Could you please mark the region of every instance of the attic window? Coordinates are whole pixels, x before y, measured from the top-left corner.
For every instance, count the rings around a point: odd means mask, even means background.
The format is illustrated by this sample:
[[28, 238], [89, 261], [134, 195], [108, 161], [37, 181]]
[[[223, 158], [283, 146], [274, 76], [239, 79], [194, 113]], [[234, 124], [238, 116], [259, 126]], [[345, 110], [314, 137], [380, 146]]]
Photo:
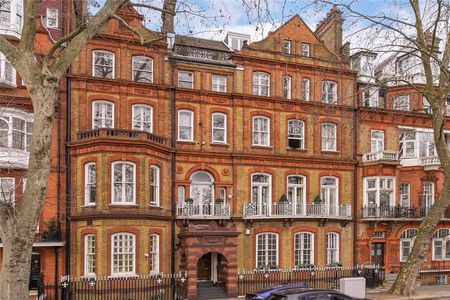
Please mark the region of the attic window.
[[310, 44], [308, 43], [301, 43], [301, 56], [305, 57], [309, 57], [310, 55]]
[[289, 40], [284, 40], [283, 43], [283, 53], [286, 54], [291, 54], [291, 41]]

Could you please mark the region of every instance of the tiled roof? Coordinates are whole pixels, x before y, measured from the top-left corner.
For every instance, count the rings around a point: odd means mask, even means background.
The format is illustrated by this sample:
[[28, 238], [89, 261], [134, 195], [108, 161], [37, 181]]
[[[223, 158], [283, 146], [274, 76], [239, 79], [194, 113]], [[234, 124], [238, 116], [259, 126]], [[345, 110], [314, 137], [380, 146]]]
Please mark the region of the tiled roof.
[[175, 44], [188, 46], [193, 47], [209, 49], [214, 50], [231, 52], [231, 51], [224, 42], [215, 40], [199, 38], [189, 36], [181, 35], [176, 35], [175, 40]]

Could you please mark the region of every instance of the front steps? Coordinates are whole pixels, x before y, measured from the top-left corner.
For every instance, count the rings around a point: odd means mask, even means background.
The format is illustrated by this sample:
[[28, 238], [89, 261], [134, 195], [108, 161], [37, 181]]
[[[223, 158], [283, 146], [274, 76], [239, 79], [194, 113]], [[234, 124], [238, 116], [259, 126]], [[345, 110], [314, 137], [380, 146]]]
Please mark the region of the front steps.
[[215, 284], [211, 281], [201, 281], [203, 282], [198, 282], [197, 287], [197, 299], [201, 300], [214, 299], [223, 299], [227, 298], [226, 289], [224, 283], [219, 282]]

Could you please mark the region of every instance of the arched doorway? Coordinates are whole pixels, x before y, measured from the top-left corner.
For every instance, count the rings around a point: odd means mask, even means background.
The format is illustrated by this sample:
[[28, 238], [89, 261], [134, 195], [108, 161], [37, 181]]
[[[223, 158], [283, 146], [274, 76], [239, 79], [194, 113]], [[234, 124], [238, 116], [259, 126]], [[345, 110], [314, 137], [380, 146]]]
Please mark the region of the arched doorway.
[[210, 281], [214, 283], [221, 282], [225, 282], [226, 278], [227, 265], [227, 261], [225, 257], [219, 253], [215, 252], [209, 252], [200, 257], [197, 263], [197, 281]]
[[211, 211], [211, 204], [213, 203], [214, 195], [214, 177], [207, 172], [200, 171], [194, 173], [191, 177], [190, 194], [190, 198], [192, 198], [194, 206], [198, 207], [199, 213], [201, 215], [210, 215]]

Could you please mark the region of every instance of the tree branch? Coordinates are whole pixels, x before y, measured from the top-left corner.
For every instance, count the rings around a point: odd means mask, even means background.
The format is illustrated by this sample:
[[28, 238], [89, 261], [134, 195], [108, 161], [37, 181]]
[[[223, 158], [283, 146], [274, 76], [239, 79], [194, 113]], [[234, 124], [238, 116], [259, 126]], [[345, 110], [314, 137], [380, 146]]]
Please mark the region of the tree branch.
[[129, 2], [124, 6], [128, 6], [139, 7], [146, 8], [158, 11], [169, 14], [174, 15], [175, 15], [175, 12], [170, 10], [165, 9], [156, 7], [156, 6], [146, 4], [138, 3]]
[[52, 48], [49, 51], [47, 55], [47, 59], [50, 59], [53, 55], [56, 50], [63, 44], [67, 42], [72, 40], [74, 38], [84, 30], [84, 26], [82, 25], [73, 31], [69, 34], [61, 38], [53, 44]]

